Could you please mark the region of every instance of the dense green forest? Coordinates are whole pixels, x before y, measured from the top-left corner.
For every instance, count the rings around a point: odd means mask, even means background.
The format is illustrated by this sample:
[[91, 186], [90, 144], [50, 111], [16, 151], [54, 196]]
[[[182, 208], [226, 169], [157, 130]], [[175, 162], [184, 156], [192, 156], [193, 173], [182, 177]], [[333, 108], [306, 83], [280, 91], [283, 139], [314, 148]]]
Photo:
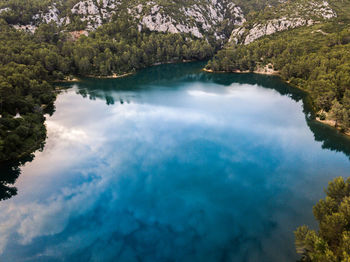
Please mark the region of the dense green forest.
[[[292, 85], [307, 91], [310, 95], [315, 110], [320, 120], [331, 119], [344, 131], [350, 130], [350, 16], [350, 6], [347, 1], [331, 1], [333, 6], [337, 6], [338, 17], [334, 20], [287, 31], [264, 37], [246, 46], [229, 43], [214, 56], [219, 47], [215, 40], [197, 39], [188, 34], [174, 34], [139, 31], [135, 22], [127, 16], [114, 17], [111, 22], [105, 24], [87, 36], [81, 35], [77, 40], [72, 36], [71, 31], [85, 28], [87, 24], [67, 11], [79, 1], [71, 0], [56, 2], [62, 16], [70, 16], [71, 23], [63, 28], [59, 28], [55, 23], [41, 24], [33, 34], [15, 30], [10, 24], [29, 25], [33, 20], [33, 16], [41, 12], [45, 12], [53, 0], [9, 0], [0, 2], [0, 8], [9, 7], [1, 16], [0, 21], [0, 163], [26, 157], [36, 150], [43, 148], [46, 137], [45, 114], [53, 114], [57, 91], [53, 82], [66, 80], [74, 76], [102, 76], [121, 75], [160, 63], [211, 59], [206, 66], [207, 70], [233, 72], [252, 72], [268, 66], [279, 72], [280, 76]], [[346, 180], [339, 178], [329, 184], [326, 200], [321, 200], [314, 208], [314, 214], [319, 224], [319, 232], [312, 230], [305, 226], [301, 227], [295, 232], [297, 252], [303, 255], [303, 261], [350, 261], [350, 179]], [[237, 4], [242, 6], [249, 24], [272, 18], [276, 15], [266, 6], [277, 5], [279, 1], [252, 1], [237, 0]], [[7, 183], [0, 183], [0, 200], [9, 198], [16, 193], [16, 188], [6, 185], [14, 182], [19, 175], [20, 161], [10, 177], [2, 178]], [[170, 2], [164, 1], [166, 8], [176, 8], [177, 1]], [[9, 165], [3, 165], [3, 173], [9, 173], [6, 169]], [[223, 30], [230, 32], [231, 27], [225, 28], [223, 23]]]
[[207, 59], [213, 55], [214, 49], [209, 43], [203, 40], [189, 40], [189, 36], [177, 34], [169, 34], [145, 32], [140, 33], [132, 22], [126, 19], [122, 19], [106, 24], [88, 36], [83, 36], [74, 42], [68, 32], [61, 32], [55, 24], [42, 24], [33, 35], [14, 30], [5, 20], [0, 21], [0, 151], [0, 161], [18, 158], [24, 154], [32, 152], [41, 147], [46, 137], [46, 130], [44, 124], [44, 114], [52, 112], [55, 94], [52, 82], [56, 80], [62, 80], [71, 75], [83, 75], [104, 76], [131, 72], [154, 64], [172, 61], [197, 60]]
[[275, 70], [279, 71], [280, 76], [291, 84], [309, 92], [312, 99], [321, 119], [329, 118], [335, 120], [337, 125], [343, 129], [350, 128], [350, 30], [346, 23], [331, 22], [309, 27], [305, 27], [272, 35], [256, 41], [246, 46], [242, 45], [229, 45], [217, 53], [213, 59], [207, 64], [206, 68], [216, 71], [254, 71], [267, 65], [271, 64]]
[[[188, 34], [174, 34], [158, 33], [147, 31], [139, 32], [136, 22], [128, 15], [119, 14], [113, 18], [111, 22], [77, 39], [72, 36], [71, 31], [85, 28], [86, 22], [80, 20], [78, 14], [73, 17], [69, 10], [78, 0], [57, 1], [51, 0], [38, 1], [0, 0], [0, 8], [10, 7], [1, 13], [0, 54], [0, 83], [1, 101], [0, 112], [1, 116], [0, 127], [0, 160], [11, 159], [38, 148], [45, 137], [44, 113], [52, 112], [55, 94], [52, 82], [56, 80], [63, 80], [72, 75], [93, 76], [102, 76], [119, 75], [130, 72], [159, 63], [189, 60], [204, 60], [210, 58], [219, 47], [217, 42], [209, 36], [208, 40], [195, 39]], [[350, 126], [350, 54], [349, 3], [330, 0], [338, 15], [337, 19], [329, 22], [323, 22], [310, 27], [304, 27], [279, 33], [265, 37], [246, 46], [229, 44], [215, 55], [206, 67], [215, 71], [252, 71], [270, 64], [278, 71], [284, 80], [309, 92], [320, 119], [330, 119], [335, 120], [336, 125], [346, 131]], [[63, 18], [68, 15], [71, 21], [67, 26], [59, 27], [54, 23], [40, 25], [33, 35], [14, 30], [10, 24], [28, 24], [33, 21], [33, 16], [41, 12], [47, 12], [48, 6], [54, 3]], [[242, 7], [246, 15], [247, 25], [272, 18], [277, 15], [273, 6], [278, 6], [279, 1], [268, 0], [264, 1], [236, 1]], [[181, 4], [176, 1], [163, 1], [164, 8], [174, 9]], [[196, 3], [191, 1], [184, 5]], [[288, 5], [283, 10], [288, 11]]]
[[350, 178], [346, 179], [339, 177], [330, 182], [326, 191], [326, 198], [319, 201], [313, 208], [313, 213], [319, 224], [319, 231], [312, 230], [305, 226], [299, 227], [295, 233], [297, 252], [302, 255], [302, 261], [341, 262], [350, 261], [350, 206]]

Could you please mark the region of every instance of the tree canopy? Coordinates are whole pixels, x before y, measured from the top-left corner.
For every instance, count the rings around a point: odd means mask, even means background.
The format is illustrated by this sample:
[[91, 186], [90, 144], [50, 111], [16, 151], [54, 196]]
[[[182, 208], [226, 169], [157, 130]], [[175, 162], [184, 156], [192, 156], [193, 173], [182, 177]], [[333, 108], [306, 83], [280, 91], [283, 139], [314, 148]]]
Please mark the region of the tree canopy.
[[40, 25], [34, 34], [30, 34], [13, 29], [6, 21], [0, 19], [0, 162], [5, 160], [14, 159], [41, 148], [46, 137], [46, 129], [44, 125], [44, 114], [53, 112], [55, 96], [53, 81], [58, 80], [63, 80], [70, 75], [93, 76], [101, 76], [118, 75], [135, 71], [157, 63], [172, 62], [187, 60], [202, 60], [207, 59], [213, 55], [214, 49], [207, 41], [195, 39], [188, 35], [146, 32], [139, 32], [135, 24], [127, 19], [119, 19], [104, 25], [87, 36], [83, 35], [78, 40], [74, 40], [70, 32], [63, 32], [53, 23]]
[[291, 84], [307, 91], [311, 96], [315, 109], [321, 113], [324, 112], [330, 119], [335, 120], [337, 125], [345, 130], [349, 128], [350, 124], [350, 40], [350, 31], [346, 24], [342, 24], [337, 22], [331, 22], [309, 27], [305, 27], [276, 34], [256, 41], [246, 46], [230, 44], [218, 52], [212, 60], [208, 63], [206, 67], [214, 71], [254, 71], [262, 68], [271, 63], [276, 71], [277, 70], [282, 78]]
[[319, 224], [319, 231], [312, 230], [305, 226], [299, 227], [295, 232], [295, 242], [297, 252], [302, 255], [302, 261], [323, 262], [343, 262], [350, 261], [350, 178], [346, 179], [339, 177], [330, 182], [326, 191], [326, 197], [318, 202], [313, 209], [313, 213]]

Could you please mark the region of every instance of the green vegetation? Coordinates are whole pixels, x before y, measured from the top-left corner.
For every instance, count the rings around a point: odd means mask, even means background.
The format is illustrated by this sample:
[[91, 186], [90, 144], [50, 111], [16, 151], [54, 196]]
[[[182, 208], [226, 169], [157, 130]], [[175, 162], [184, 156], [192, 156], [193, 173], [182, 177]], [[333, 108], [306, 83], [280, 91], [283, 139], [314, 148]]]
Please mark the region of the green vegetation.
[[297, 252], [302, 255], [302, 261], [325, 262], [341, 262], [350, 261], [350, 179], [349, 177], [346, 181], [340, 177], [331, 182], [330, 182], [326, 191], [327, 195], [325, 199], [321, 200], [314, 206], [313, 211], [315, 217], [319, 224], [319, 232], [310, 229], [306, 226], [299, 227], [295, 232], [295, 240]]
[[50, 78], [48, 70], [45, 68], [44, 63], [39, 60], [39, 55], [49, 46], [45, 43], [39, 44], [30, 39], [27, 35], [15, 31], [2, 22], [0, 25], [0, 65], [0, 138], [0, 161], [21, 157], [23, 153], [29, 153], [41, 147], [41, 143], [46, 137], [46, 133], [43, 114], [45, 112], [44, 107], [49, 108], [55, 97], [52, 86], [47, 82]]
[[69, 32], [62, 33], [55, 24], [41, 24], [34, 35], [14, 30], [6, 21], [0, 20], [0, 152], [0, 162], [10, 159], [15, 159], [42, 147], [46, 136], [46, 130], [44, 124], [44, 114], [52, 112], [55, 95], [52, 83], [55, 80], [63, 80], [71, 74], [97, 76], [104, 76], [127, 73], [158, 63], [188, 60], [198, 60], [207, 59], [213, 55], [214, 49], [204, 40], [191, 40], [189, 36], [177, 34], [166, 34], [146, 32], [140, 33], [132, 22], [125, 19], [119, 19], [103, 26], [88, 36], [83, 36], [74, 42]]
[[224, 49], [218, 52], [214, 59], [207, 64], [206, 68], [216, 71], [254, 71], [271, 63], [283, 79], [296, 86], [309, 92], [314, 104], [315, 108], [319, 113], [321, 117], [327, 116], [335, 121], [337, 125], [346, 131], [350, 126], [350, 30], [346, 24], [335, 22], [316, 25], [311, 27], [305, 27], [276, 34], [256, 41], [246, 46], [240, 45], [229, 45]]
[[281, 2], [277, 0], [258, 0], [260, 1], [254, 0], [238, 0], [234, 2], [239, 6], [242, 7], [243, 11], [251, 17], [255, 16], [258, 13], [257, 10], [261, 10], [264, 9], [269, 6], [274, 6], [279, 4]]
[[65, 15], [69, 15], [72, 21], [75, 22], [69, 11], [79, 0], [66, 0], [62, 1], [48, 0], [28, 0], [24, 1], [20, 0], [2, 0], [0, 3], [0, 9], [7, 8], [2, 14], [1, 12], [1, 16], [8, 24], [14, 24], [27, 25], [37, 21], [33, 21], [33, 17], [41, 12], [45, 13], [48, 11], [48, 7], [54, 3], [59, 11], [62, 17]]
[[292, 85], [301, 88], [309, 93], [319, 120], [333, 120], [336, 127], [345, 132], [349, 130], [350, 125], [350, 30], [348, 26], [350, 22], [350, 6], [349, 1], [342, 1], [332, 0], [328, 1], [330, 5], [337, 14], [336, 18], [328, 22], [324, 21], [321, 16], [317, 18], [318, 13], [313, 11], [312, 7], [313, 3], [306, 0], [298, 0], [279, 5], [271, 2], [274, 6], [266, 7], [258, 12], [251, 11], [248, 16], [248, 21], [244, 28], [249, 29], [255, 24], [265, 24], [267, 20], [285, 17], [299, 17], [320, 22], [315, 25], [286, 31], [263, 37], [248, 45], [237, 45], [233, 43], [228, 44], [207, 64], [206, 69], [217, 71], [235, 72], [250, 71], [263, 71], [267, 67], [276, 70], [283, 79]]
[[[201, 15], [208, 21], [212, 20], [212, 14], [207, 1], [191, 0], [184, 1], [174, 0], [156, 0], [151, 2], [146, 0], [118, 1], [108, 1], [92, 0], [88, 2], [96, 7], [88, 19], [85, 14], [74, 12], [73, 7], [81, 0], [42, 0], [28, 0], [24, 1], [16, 0], [2, 0], [0, 3], [0, 18], [2, 18], [10, 24], [15, 25], [38, 25], [43, 22], [39, 20], [40, 15], [46, 14], [50, 10], [55, 10], [58, 20], [61, 19], [65, 22], [59, 23], [62, 30], [82, 30], [86, 28], [88, 24], [95, 25], [100, 24], [90, 17], [98, 17], [106, 11], [118, 17], [127, 16], [135, 21], [141, 21], [144, 16], [151, 14], [153, 6], [160, 6], [159, 13], [166, 17], [170, 17], [175, 23], [184, 23], [190, 27], [198, 26], [198, 30], [204, 35], [211, 39], [211, 44], [223, 45], [224, 39], [215, 39], [214, 34], [225, 35], [229, 37], [234, 27], [231, 15], [224, 12], [224, 20], [215, 19], [212, 28], [203, 29], [203, 22], [199, 22], [187, 15], [184, 10], [195, 6], [201, 10]], [[221, 3], [223, 10], [228, 10], [228, 5], [229, 1], [226, 0]], [[102, 15], [101, 23], [106, 23], [110, 18]], [[143, 7], [137, 12], [136, 10], [140, 5]], [[88, 6], [87, 0], [84, 6]], [[270, 0], [263, 2], [270, 2]]]
[[[107, 76], [124, 74], [159, 63], [172, 62], [187, 60], [204, 60], [212, 57], [220, 42], [215, 40], [208, 34], [209, 41], [195, 39], [188, 34], [168, 34], [145, 31], [139, 32], [136, 22], [127, 14], [117, 14], [110, 23], [106, 23], [88, 36], [82, 35], [77, 41], [70, 32], [76, 30], [85, 28], [87, 21], [81, 21], [79, 15], [72, 16], [70, 10], [79, 0], [57, 1], [53, 0], [33, 1], [6, 0], [0, 2], [0, 8], [10, 7], [1, 12], [0, 25], [0, 115], [0, 160], [12, 159], [41, 147], [46, 135], [43, 114], [52, 111], [55, 97], [54, 89], [51, 83], [55, 80], [63, 80], [72, 75], [95, 76]], [[330, 4], [338, 12], [338, 18], [334, 21], [288, 31], [260, 39], [247, 46], [229, 44], [208, 63], [207, 68], [216, 71], [253, 71], [271, 63], [284, 80], [309, 92], [321, 119], [332, 119], [343, 130], [350, 128], [350, 31], [348, 27], [350, 6], [347, 2], [331, 0]], [[309, 3], [305, 0], [283, 4], [273, 0], [259, 1], [237, 1], [244, 10], [248, 20], [247, 25], [291, 13], [302, 2]], [[34, 35], [16, 31], [9, 24], [28, 24], [33, 22], [33, 15], [46, 11], [53, 3], [58, 9], [61, 17], [69, 16], [71, 23], [60, 28], [54, 23], [40, 25]], [[184, 7], [195, 4], [194, 0], [185, 2], [157, 0], [163, 7], [162, 12], [172, 14], [177, 12], [180, 4]], [[225, 17], [222, 25], [215, 29], [229, 35], [232, 29], [228, 22], [229, 17]], [[144, 3], [147, 1], [135, 0], [131, 2], [122, 2], [122, 11], [131, 4]], [[93, 0], [96, 5], [101, 6], [101, 2]], [[185, 19], [179, 14], [178, 19]]]
[[186, 41], [186, 36], [178, 34], [144, 33], [140, 33], [131, 21], [121, 19], [115, 22], [107, 24], [100, 28], [94, 32], [90, 33], [89, 37], [82, 37], [73, 45], [69, 42], [64, 43], [62, 47], [62, 52], [65, 57], [72, 57], [72, 67], [68, 70], [80, 74], [87, 75], [91, 74], [105, 76], [114, 73], [120, 74], [137, 70], [158, 63], [162, 63], [171, 61], [196, 60], [200, 60], [207, 59], [213, 55], [214, 49], [204, 40], [198, 40]]
[[32, 161], [34, 156], [32, 154], [15, 161], [6, 161], [5, 163], [1, 163], [0, 168], [0, 201], [4, 200], [9, 199], [14, 196], [17, 195], [17, 188], [13, 185], [17, 182], [16, 181], [20, 175], [21, 172], [20, 167], [26, 163]]
[[41, 11], [46, 11], [49, 5], [51, 4], [52, 0], [33, 0], [29, 1], [13, 0], [9, 0], [5, 1], [0, 1], [0, 8], [9, 8], [9, 10], [4, 11], [1, 15], [8, 23], [13, 24], [24, 24], [22, 25], [28, 24], [32, 21], [32, 17]]

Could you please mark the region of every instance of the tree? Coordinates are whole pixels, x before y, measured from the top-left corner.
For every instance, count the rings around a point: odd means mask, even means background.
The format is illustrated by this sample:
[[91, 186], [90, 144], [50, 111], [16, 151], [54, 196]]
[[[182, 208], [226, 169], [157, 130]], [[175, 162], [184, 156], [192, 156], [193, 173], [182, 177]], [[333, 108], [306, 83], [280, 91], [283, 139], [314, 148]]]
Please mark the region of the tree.
[[78, 68], [80, 73], [82, 74], [86, 74], [90, 72], [91, 65], [89, 60], [88, 57], [83, 57], [78, 60]]
[[302, 255], [302, 261], [315, 262], [343, 262], [350, 261], [350, 182], [350, 178], [346, 179], [339, 177], [329, 183], [326, 193], [326, 198], [321, 200], [314, 206], [313, 211], [315, 217], [319, 224], [319, 232], [310, 229], [306, 226], [299, 227], [295, 232], [295, 242], [297, 254], [298, 253]]
[[342, 103], [344, 107], [348, 110], [350, 110], [350, 89], [349, 89], [347, 90], [346, 90], [343, 97], [343, 101]]
[[330, 115], [335, 121], [335, 127], [337, 127], [339, 122], [342, 122], [343, 120], [343, 109], [341, 105], [337, 100], [333, 100], [332, 105], [332, 107], [330, 111]]
[[[62, 80], [66, 77], [74, 74], [99, 76], [114, 73], [120, 74], [149, 66], [157, 62], [163, 62], [183, 59], [184, 55], [189, 59], [200, 60], [207, 56], [213, 48], [205, 41], [192, 38], [186, 35], [150, 32], [139, 32], [136, 28], [137, 24], [132, 20], [115, 17], [113, 22], [105, 24], [87, 36], [81, 35], [73, 41], [69, 31], [86, 26], [86, 21], [82, 22], [77, 15], [66, 28], [68, 32], [64, 32], [55, 23], [41, 24], [33, 35], [15, 29], [4, 20], [0, 18], [0, 157], [0, 161], [11, 160], [30, 153], [39, 148], [46, 137], [46, 132], [43, 115], [48, 108], [53, 108], [53, 103], [55, 99], [54, 87], [51, 83], [56, 80]], [[28, 1], [10, 0], [7, 1], [14, 13], [22, 13], [27, 17], [17, 17], [16, 21], [20, 23], [32, 18], [39, 10], [33, 13], [27, 9], [49, 6], [50, 0], [32, 0]], [[13, 118], [16, 113], [21, 113], [21, 122]], [[62, 1], [61, 5], [68, 5], [67, 1]], [[6, 13], [7, 18], [11, 19]], [[31, 6], [35, 1], [35, 5]]]

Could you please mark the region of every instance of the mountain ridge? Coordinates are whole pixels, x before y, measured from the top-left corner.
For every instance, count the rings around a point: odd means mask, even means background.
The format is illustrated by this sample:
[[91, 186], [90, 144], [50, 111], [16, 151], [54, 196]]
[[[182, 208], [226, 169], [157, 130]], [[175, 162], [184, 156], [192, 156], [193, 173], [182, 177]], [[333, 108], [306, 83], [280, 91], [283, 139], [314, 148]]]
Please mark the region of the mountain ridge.
[[[46, 133], [44, 124], [46, 108], [54, 108], [53, 104], [55, 97], [53, 81], [70, 78], [74, 75], [103, 77], [128, 73], [159, 63], [176, 62], [212, 59], [205, 68], [215, 71], [253, 71], [277, 69], [284, 80], [309, 92], [321, 119], [335, 120], [344, 128], [350, 127], [350, 80], [347, 66], [350, 37], [348, 30], [350, 7], [350, 3], [336, 0], [299, 0], [295, 1], [275, 0], [258, 1], [254, 0], [192, 0], [188, 1], [178, 0], [167, 1], [163, 0], [134, 0], [130, 1], [120, 0], [64, 0], [0, 0], [0, 90], [1, 94], [0, 121], [0, 161], [17, 158], [38, 148], [45, 139]], [[235, 32], [243, 32], [237, 38]]]
[[104, 24], [112, 21], [113, 17], [127, 16], [133, 19], [137, 25], [138, 31], [150, 30], [150, 31], [174, 33], [188, 33], [195, 37], [200, 38], [214, 36], [216, 40], [227, 38], [230, 32], [227, 32], [227, 37], [221, 28], [225, 26], [231, 28], [237, 25], [242, 25], [245, 21], [244, 15], [242, 9], [233, 2], [229, 0], [202, 0], [184, 1], [179, 8], [179, 2], [173, 1], [143, 1], [139, 0], [129, 1], [105, 0], [99, 2], [92, 0], [78, 1], [64, 12], [60, 6], [60, 1], [51, 3], [46, 10], [41, 10], [25, 21], [10, 21], [9, 17], [12, 11], [11, 5], [3, 5], [0, 14], [4, 18], [18, 29], [26, 29], [33, 33], [41, 23], [46, 23], [55, 22], [59, 27], [68, 28], [74, 22], [73, 17], [80, 20], [81, 24], [79, 29], [83, 29], [89, 31], [93, 31]]
[[[138, 0], [129, 1], [119, 0], [75, 0], [71, 1], [47, 0], [30, 16], [25, 19], [13, 20], [14, 16], [21, 14], [21, 10], [16, 12], [11, 1], [0, 3], [0, 16], [17, 29], [21, 29], [34, 33], [40, 24], [53, 22], [63, 29], [70, 31], [80, 30], [93, 31], [104, 24], [124, 16], [132, 19], [140, 32], [146, 30], [167, 33], [184, 33], [196, 38], [212, 38], [222, 44], [228, 40], [237, 44], [248, 44], [261, 37], [302, 26], [309, 26], [336, 17], [337, 13], [326, 0], [299, 0], [291, 2], [286, 0], [272, 1], [258, 1], [265, 8], [261, 10], [254, 10], [254, 1], [210, 0], [170, 1], [154, 0], [150, 1]], [[262, 14], [266, 16], [271, 16], [267, 20]]]
[[350, 58], [350, 2], [333, 0], [326, 1], [313, 1], [300, 0], [284, 5], [276, 6], [260, 12], [252, 19], [242, 26], [234, 29], [230, 40], [214, 57], [206, 66], [207, 71], [244, 72], [255, 72], [268, 74], [275, 73], [291, 85], [299, 88], [309, 93], [310, 100], [316, 113], [315, 115], [317, 120], [336, 128], [345, 134], [350, 134], [350, 68], [349, 64]]

